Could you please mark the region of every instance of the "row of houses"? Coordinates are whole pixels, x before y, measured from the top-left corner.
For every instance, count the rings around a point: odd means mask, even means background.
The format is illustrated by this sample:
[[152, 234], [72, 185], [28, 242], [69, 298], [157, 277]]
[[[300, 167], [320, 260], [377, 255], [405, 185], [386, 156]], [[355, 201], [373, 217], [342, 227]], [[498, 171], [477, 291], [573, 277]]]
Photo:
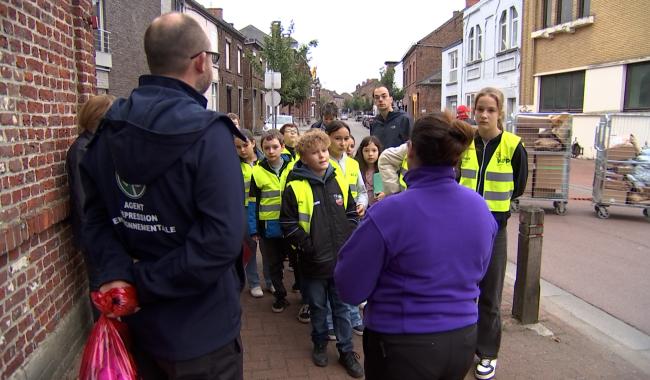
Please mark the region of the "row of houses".
[[471, 108], [476, 93], [485, 86], [499, 87], [504, 93], [506, 113], [510, 115], [519, 112], [568, 112], [574, 114], [574, 134], [583, 145], [589, 145], [593, 140], [594, 118], [604, 113], [650, 113], [650, 27], [645, 16], [650, 10], [650, 2], [642, 0], [623, 0], [614, 2], [602, 0], [467, 0], [465, 10], [455, 13], [448, 21], [410, 47], [401, 60], [404, 91], [404, 107], [414, 118], [436, 109], [453, 109], [463, 103]]
[[[208, 100], [208, 108], [221, 112], [238, 114], [240, 120], [240, 124], [249, 129], [259, 131], [271, 111], [264, 98], [264, 76], [254, 69], [253, 60], [260, 60], [256, 64], [263, 68], [265, 64], [260, 56], [267, 34], [253, 25], [249, 25], [239, 30], [224, 19], [224, 12], [222, 8], [206, 8], [194, 0], [163, 0], [159, 2], [115, 0], [93, 0], [93, 10], [96, 22], [95, 38], [97, 89], [97, 93], [110, 93], [117, 96], [127, 96], [136, 85], [138, 76], [148, 72], [142, 42], [144, 32], [150, 21], [161, 14], [172, 11], [182, 12], [191, 16], [203, 27], [210, 40], [212, 50], [220, 53], [220, 60], [213, 65], [213, 82], [204, 95]], [[313, 77], [312, 88], [309, 98], [299, 107], [295, 107], [292, 111], [299, 120], [309, 120], [315, 117], [319, 100], [319, 79]]]

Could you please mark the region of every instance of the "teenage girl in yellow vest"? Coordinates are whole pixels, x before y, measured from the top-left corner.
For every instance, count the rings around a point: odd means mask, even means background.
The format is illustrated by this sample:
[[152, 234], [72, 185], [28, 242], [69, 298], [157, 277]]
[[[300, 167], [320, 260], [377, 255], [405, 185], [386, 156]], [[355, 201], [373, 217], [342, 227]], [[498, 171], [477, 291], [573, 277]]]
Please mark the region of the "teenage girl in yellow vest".
[[501, 337], [500, 305], [507, 258], [507, 221], [510, 216], [510, 201], [524, 193], [528, 172], [526, 151], [518, 136], [505, 131], [503, 127], [504, 112], [503, 108], [504, 96], [497, 88], [483, 88], [476, 96], [474, 104], [475, 119], [478, 127], [474, 140], [461, 159], [460, 168], [460, 184], [473, 189], [483, 196], [499, 227], [495, 240], [487, 273], [480, 283], [478, 334], [476, 353], [479, 358], [475, 371], [475, 378], [482, 380], [494, 378]]
[[[368, 196], [358, 162], [351, 157], [348, 156], [346, 152], [350, 141], [350, 128], [344, 121], [334, 120], [326, 127], [325, 132], [329, 137], [331, 143], [329, 147], [330, 161], [336, 172], [336, 175], [342, 175], [350, 186], [351, 193], [356, 203], [356, 207], [359, 217], [363, 216], [368, 205]], [[354, 334], [362, 335], [364, 327], [360, 316], [359, 309], [356, 305], [349, 305], [351, 322]], [[334, 341], [336, 337], [333, 332], [333, 325], [330, 311], [327, 316], [328, 326], [330, 331], [329, 338]]]
[[253, 168], [250, 187], [250, 196], [248, 208], [248, 214], [249, 233], [253, 239], [259, 241], [262, 255], [264, 260], [269, 262], [269, 269], [274, 290], [275, 301], [272, 306], [272, 311], [278, 313], [284, 311], [289, 304], [286, 298], [287, 293], [283, 283], [284, 260], [287, 250], [279, 223], [281, 198], [289, 169], [290, 157], [281, 153], [284, 148], [284, 142], [282, 134], [275, 129], [262, 133], [261, 144], [265, 157]]
[[[245, 141], [235, 137], [234, 142], [236, 149], [241, 161], [241, 167], [244, 180], [244, 186], [245, 196], [244, 207], [247, 208], [249, 202], [250, 184], [253, 168], [259, 160], [263, 158], [262, 153], [256, 148], [256, 142], [252, 133], [246, 129], [242, 129], [241, 132], [248, 139]], [[257, 268], [257, 241], [251, 238], [249, 234], [246, 234], [245, 241], [250, 248], [251, 256], [245, 268], [248, 283], [250, 290], [250, 294], [257, 299], [263, 296], [263, 291], [260, 285], [260, 278]], [[263, 260], [263, 272], [266, 285], [265, 288], [271, 290], [272, 286], [267, 260]]]

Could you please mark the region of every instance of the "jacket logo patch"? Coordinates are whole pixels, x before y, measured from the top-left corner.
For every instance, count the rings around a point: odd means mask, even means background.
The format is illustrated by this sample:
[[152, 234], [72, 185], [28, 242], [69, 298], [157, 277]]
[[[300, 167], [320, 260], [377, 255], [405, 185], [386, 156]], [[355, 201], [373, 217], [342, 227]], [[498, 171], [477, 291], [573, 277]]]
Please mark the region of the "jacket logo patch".
[[511, 162], [510, 158], [507, 157], [503, 158], [501, 156], [501, 152], [497, 150], [496, 155], [497, 163], [500, 164], [508, 164]]
[[392, 129], [396, 129], [396, 125], [393, 125], [389, 127]]
[[339, 194], [334, 194], [333, 196], [337, 205], [342, 206], [343, 206], [343, 196]]
[[121, 179], [116, 171], [115, 175], [118, 186], [121, 191], [128, 197], [132, 199], [137, 199], [141, 198], [144, 194], [146, 190], [146, 185], [129, 184]]

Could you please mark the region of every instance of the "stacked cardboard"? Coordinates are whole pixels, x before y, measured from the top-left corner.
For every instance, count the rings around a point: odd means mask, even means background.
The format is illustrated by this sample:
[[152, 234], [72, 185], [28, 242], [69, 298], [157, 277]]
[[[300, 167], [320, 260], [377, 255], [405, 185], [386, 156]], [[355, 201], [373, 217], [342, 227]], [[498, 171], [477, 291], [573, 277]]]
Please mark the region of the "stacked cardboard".
[[[650, 183], [645, 179], [650, 177], [650, 163], [642, 159], [641, 149], [635, 144], [631, 142], [629, 143], [619, 144], [607, 149], [607, 164], [605, 178], [603, 185], [602, 202], [612, 204], [621, 204], [650, 205]], [[633, 135], [630, 140], [634, 140]]]

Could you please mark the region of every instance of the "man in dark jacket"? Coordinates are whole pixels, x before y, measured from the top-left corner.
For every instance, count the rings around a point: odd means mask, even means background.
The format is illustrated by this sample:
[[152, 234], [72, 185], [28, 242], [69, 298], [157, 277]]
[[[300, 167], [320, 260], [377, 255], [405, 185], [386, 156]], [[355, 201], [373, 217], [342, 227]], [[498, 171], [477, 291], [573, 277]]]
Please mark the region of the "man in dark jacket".
[[179, 13], [169, 13], [156, 18], [146, 31], [144, 45], [151, 74], [140, 77], [140, 84], [127, 99], [116, 101], [108, 112], [82, 160], [82, 177], [86, 192], [84, 238], [89, 260], [96, 270], [95, 280], [101, 293], [116, 287], [135, 286], [140, 309], [122, 319], [129, 324], [139, 374], [145, 379], [199, 378], [204, 379], [243, 379], [240, 327], [241, 311], [239, 299], [243, 278], [241, 251], [244, 236], [243, 181], [239, 161], [232, 142], [234, 136], [245, 139], [227, 116], [206, 110], [207, 100], [202, 94], [209, 88], [218, 54], [210, 51], [210, 42], [199, 24], [190, 17]]
[[370, 135], [375, 136], [379, 139], [385, 149], [398, 146], [406, 142], [409, 138], [413, 122], [408, 114], [399, 110], [393, 110], [392, 104], [394, 100], [385, 86], [381, 86], [373, 89], [373, 99], [379, 113], [373, 120], [370, 125]]
[[353, 352], [352, 331], [348, 306], [340, 299], [334, 283], [333, 276], [339, 250], [350, 235], [357, 222], [356, 206], [349, 185], [343, 176], [336, 173], [334, 168], [330, 163], [328, 149], [330, 142], [329, 138], [323, 131], [313, 130], [302, 136], [296, 147], [301, 158], [287, 178], [287, 185], [283, 194], [280, 218], [280, 223], [286, 240], [298, 249], [298, 263], [303, 273], [303, 287], [310, 304], [313, 349], [312, 358], [315, 365], [323, 367], [328, 364], [327, 350], [328, 332], [326, 319], [328, 300], [332, 308], [334, 328], [338, 339], [339, 361], [353, 377], [363, 377], [363, 369], [357, 360], [357, 355]]

